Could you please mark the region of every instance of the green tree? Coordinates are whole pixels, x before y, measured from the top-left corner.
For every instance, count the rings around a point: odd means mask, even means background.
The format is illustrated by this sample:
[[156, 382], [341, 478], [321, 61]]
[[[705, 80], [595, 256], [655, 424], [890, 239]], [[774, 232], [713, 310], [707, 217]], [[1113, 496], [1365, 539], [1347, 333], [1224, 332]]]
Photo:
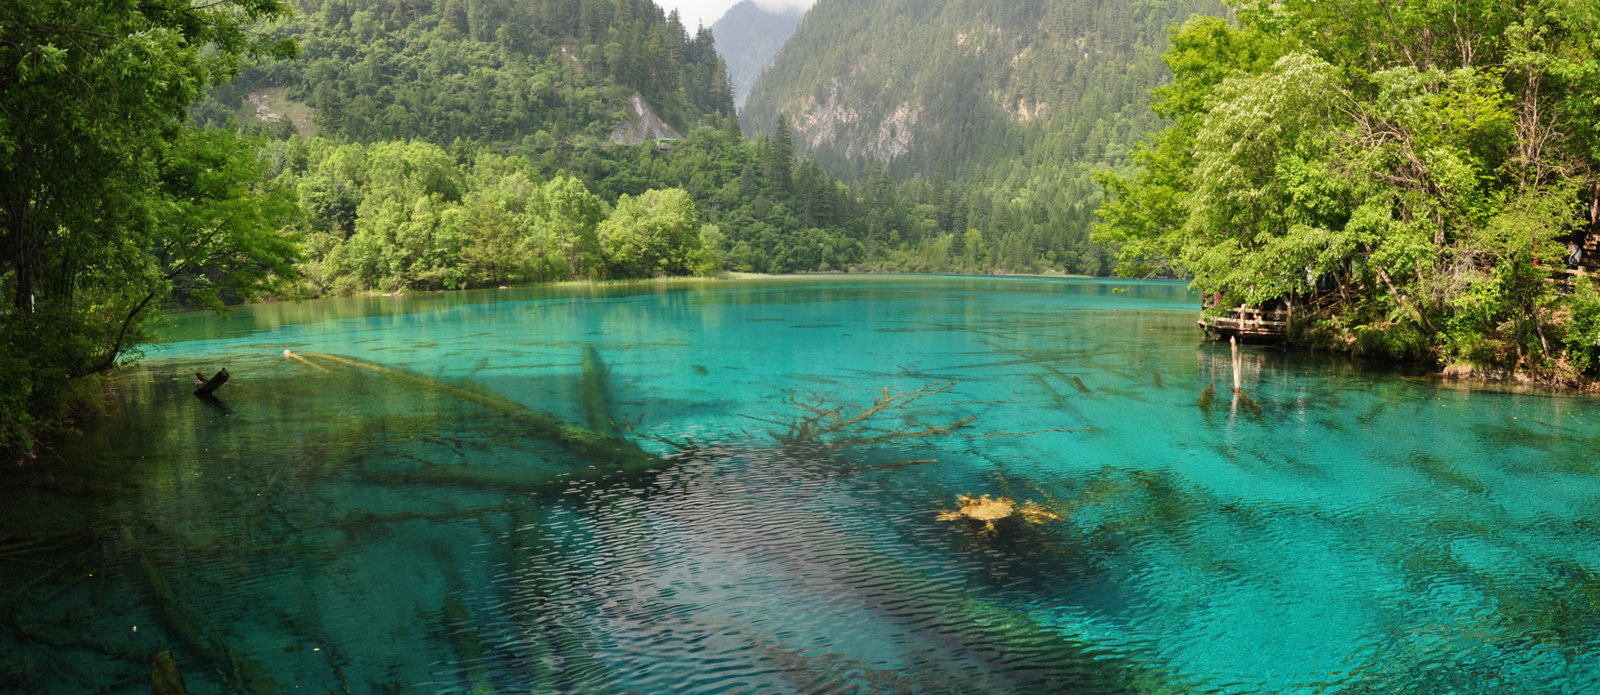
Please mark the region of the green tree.
[[536, 218], [532, 240], [535, 257], [544, 259], [540, 265], [545, 270], [534, 279], [549, 280], [597, 276], [602, 267], [598, 229], [604, 217], [604, 202], [592, 193], [578, 179], [568, 176], [552, 180], [543, 187], [541, 204], [535, 212]]
[[786, 198], [792, 193], [792, 170], [795, 159], [792, 134], [788, 119], [780, 116], [775, 127], [773, 135], [769, 143], [764, 164], [766, 176], [773, 190], [780, 196]]
[[160, 298], [146, 299], [153, 241], [173, 232], [174, 217], [160, 205], [164, 157], [182, 158], [182, 118], [205, 86], [233, 77], [244, 59], [291, 56], [294, 45], [262, 38], [245, 28], [254, 21], [286, 15], [289, 6], [281, 0], [223, 0], [199, 5], [182, 0], [153, 0], [132, 5], [30, 0], [0, 7], [0, 226], [0, 286], [10, 301], [0, 320], [0, 390], [7, 394], [0, 417], [0, 448], [28, 448], [31, 429], [47, 424], [73, 379], [110, 368], [132, 346], [140, 316]]
[[1557, 1], [1516, 4], [1424, 0], [1399, 7], [1377, 0], [1297, 1], [1240, 3], [1236, 25], [1209, 18], [1192, 20], [1176, 33], [1166, 58], [1174, 73], [1173, 85], [1158, 91], [1156, 110], [1174, 121], [1134, 155], [1142, 172], [1100, 177], [1108, 192], [1096, 238], [1121, 246], [1120, 269], [1127, 274], [1169, 269], [1191, 276], [1196, 289], [1222, 295], [1228, 304], [1309, 295], [1317, 278], [1334, 274], [1347, 280], [1339, 302], [1322, 306], [1299, 340], [1374, 354], [1543, 369], [1561, 366], [1572, 301], [1544, 279], [1565, 254], [1563, 242], [1576, 225], [1575, 204], [1592, 202], [1597, 180], [1600, 7]]
[[614, 211], [598, 228], [599, 239], [609, 270], [608, 277], [629, 278], [692, 274], [697, 253], [702, 247], [699, 217], [692, 199], [681, 189], [649, 190], [638, 197], [624, 195], [619, 199]]

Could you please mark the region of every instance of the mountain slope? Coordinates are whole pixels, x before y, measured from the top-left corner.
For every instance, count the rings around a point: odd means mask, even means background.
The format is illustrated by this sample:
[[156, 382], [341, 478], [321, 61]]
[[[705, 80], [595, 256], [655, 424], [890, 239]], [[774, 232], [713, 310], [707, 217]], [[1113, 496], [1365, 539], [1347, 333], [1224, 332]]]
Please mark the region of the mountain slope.
[[744, 100], [763, 69], [772, 64], [773, 57], [795, 30], [804, 14], [804, 10], [769, 11], [748, 0], [744, 0], [731, 8], [710, 27], [718, 49], [727, 65], [736, 106], [742, 107]]
[[[195, 109], [201, 122], [220, 122], [233, 115], [248, 96], [283, 87], [289, 99], [310, 107], [319, 134], [359, 141], [419, 138], [446, 144], [458, 139], [512, 145], [532, 136], [541, 144], [604, 138], [648, 110], [680, 132], [733, 115], [731, 91], [708, 29], [690, 36], [675, 14], [667, 15], [649, 0], [375, 0], [357, 4], [334, 0], [296, 0], [297, 16], [270, 29], [299, 42], [302, 58], [251, 70]], [[636, 96], [651, 108], [641, 111]]]
[[1128, 167], [1127, 150], [1162, 123], [1148, 110], [1148, 91], [1170, 75], [1160, 60], [1170, 27], [1193, 13], [1222, 13], [1218, 0], [1011, 0], [1002, 4], [980, 0], [818, 0], [753, 89], [740, 115], [746, 133], [773, 134], [781, 117], [789, 123], [798, 149], [809, 151], [830, 171], [853, 177], [883, 166], [900, 178], [941, 176], [968, 189], [969, 224], [985, 232], [1022, 233], [1066, 271], [1107, 273], [1106, 255], [1086, 239], [1099, 192], [1090, 175], [1095, 169]]
[[1067, 130], [1071, 144], [1059, 153], [1073, 160], [1112, 158], [1154, 124], [1146, 106], [1148, 88], [1167, 78], [1159, 59], [1170, 26], [1193, 13], [1222, 11], [1216, 0], [1162, 0], [1130, 4], [1123, 0], [1016, 0], [1000, 4], [978, 0], [950, 0], [941, 3], [910, 0], [820, 0], [750, 96], [741, 122], [750, 133], [772, 133], [779, 113], [789, 117], [797, 138], [825, 160], [856, 165], [873, 161], [927, 174], [940, 166], [1001, 154], [1022, 154], [1016, 135]]

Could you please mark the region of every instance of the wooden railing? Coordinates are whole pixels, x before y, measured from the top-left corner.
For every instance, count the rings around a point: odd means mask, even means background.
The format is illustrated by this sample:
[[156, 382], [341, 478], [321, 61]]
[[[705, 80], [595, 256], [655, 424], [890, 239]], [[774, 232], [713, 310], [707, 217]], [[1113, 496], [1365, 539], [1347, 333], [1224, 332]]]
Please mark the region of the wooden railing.
[[1231, 309], [1226, 315], [1201, 318], [1198, 323], [1206, 330], [1208, 336], [1218, 339], [1234, 337], [1247, 341], [1256, 340], [1280, 340], [1286, 336], [1291, 311], [1285, 309], [1263, 310], [1258, 307], [1242, 305]]

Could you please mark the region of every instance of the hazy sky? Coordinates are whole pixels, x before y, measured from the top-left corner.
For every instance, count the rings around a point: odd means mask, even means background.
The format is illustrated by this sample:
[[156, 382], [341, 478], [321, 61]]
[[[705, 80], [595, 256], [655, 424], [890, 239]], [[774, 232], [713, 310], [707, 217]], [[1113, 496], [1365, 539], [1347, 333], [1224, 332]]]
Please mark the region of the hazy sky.
[[[699, 23], [703, 23], [708, 28], [739, 0], [655, 0], [658, 4], [668, 11], [675, 9], [679, 11], [682, 22], [692, 32]], [[809, 8], [816, 0], [753, 0], [757, 5], [769, 11], [777, 11]]]

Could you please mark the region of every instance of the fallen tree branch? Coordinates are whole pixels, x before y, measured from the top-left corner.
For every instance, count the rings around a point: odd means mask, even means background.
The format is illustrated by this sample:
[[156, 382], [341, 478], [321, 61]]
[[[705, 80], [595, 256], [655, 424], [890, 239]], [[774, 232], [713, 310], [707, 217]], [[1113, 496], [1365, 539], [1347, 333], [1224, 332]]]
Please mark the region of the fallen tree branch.
[[[820, 399], [804, 400], [792, 392], [787, 399], [791, 406], [806, 414], [798, 420], [783, 420], [745, 415], [749, 419], [781, 426], [782, 430], [768, 431], [783, 447], [822, 451], [874, 445], [896, 440], [952, 435], [976, 420], [976, 415], [941, 424], [924, 422], [914, 416], [904, 415], [909, 410], [966, 405], [971, 403], [925, 403], [926, 399], [949, 391], [956, 382], [938, 382], [910, 391], [897, 391], [887, 386], [876, 393], [871, 404], [863, 407], [849, 404], [832, 405]], [[883, 417], [892, 413], [900, 413], [904, 418], [891, 425], [879, 424]]]

